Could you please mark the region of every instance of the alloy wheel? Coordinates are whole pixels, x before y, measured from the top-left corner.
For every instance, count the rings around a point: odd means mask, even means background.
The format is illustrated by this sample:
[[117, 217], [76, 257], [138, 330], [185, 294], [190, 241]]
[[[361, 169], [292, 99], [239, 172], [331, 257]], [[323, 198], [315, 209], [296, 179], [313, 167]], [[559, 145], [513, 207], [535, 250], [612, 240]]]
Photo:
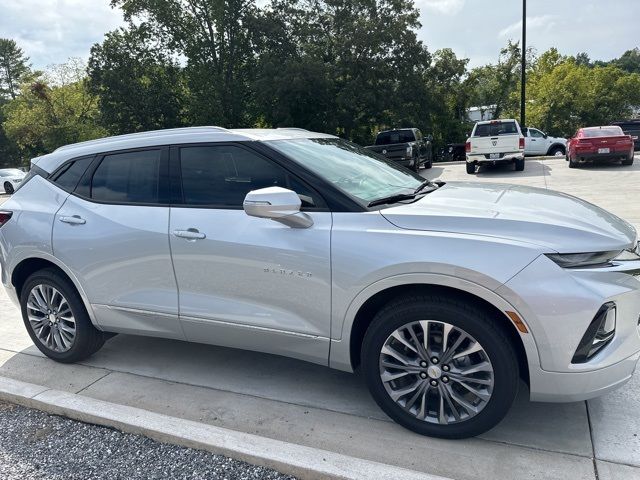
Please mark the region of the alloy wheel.
[[73, 347], [76, 337], [76, 321], [66, 298], [53, 286], [45, 284], [38, 284], [31, 289], [27, 301], [27, 317], [37, 339], [47, 348], [56, 352], [65, 352]]
[[430, 320], [422, 320], [403, 325], [391, 333], [385, 341], [380, 353], [379, 364], [380, 378], [390, 398], [403, 409], [416, 418], [426, 422], [444, 425], [466, 421], [480, 413], [490, 400], [494, 385], [494, 371], [487, 353], [477, 340], [465, 331], [449, 323]]

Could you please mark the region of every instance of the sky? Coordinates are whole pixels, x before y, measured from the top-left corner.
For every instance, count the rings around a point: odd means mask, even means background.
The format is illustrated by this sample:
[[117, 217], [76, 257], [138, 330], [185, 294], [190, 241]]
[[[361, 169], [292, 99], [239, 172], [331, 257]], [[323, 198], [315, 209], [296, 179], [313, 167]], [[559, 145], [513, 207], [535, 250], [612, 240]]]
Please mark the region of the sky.
[[[49, 65], [64, 62], [70, 57], [88, 58], [90, 46], [103, 40], [103, 34], [124, 24], [121, 12], [110, 8], [108, 0], [0, 0], [0, 37], [14, 38], [30, 58], [34, 67], [41, 69]], [[554, 46], [563, 54], [573, 55], [586, 51], [592, 59], [607, 60], [618, 57], [625, 51], [640, 45], [636, 31], [637, 20], [640, 16], [640, 0], [527, 0], [527, 44], [534, 47], [540, 53]], [[521, 35], [521, 0], [415, 0], [421, 14], [422, 27], [418, 34], [431, 51], [448, 47], [453, 49], [458, 56], [469, 58], [471, 67], [496, 62], [500, 50], [510, 39], [519, 40]]]

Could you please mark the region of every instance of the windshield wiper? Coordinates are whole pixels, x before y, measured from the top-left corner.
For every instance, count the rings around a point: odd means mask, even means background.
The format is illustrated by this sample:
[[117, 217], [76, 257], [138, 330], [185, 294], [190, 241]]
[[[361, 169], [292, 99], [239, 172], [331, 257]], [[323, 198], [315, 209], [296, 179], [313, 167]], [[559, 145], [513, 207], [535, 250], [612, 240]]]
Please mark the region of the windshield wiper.
[[424, 181], [414, 190], [414, 194], [416, 194], [423, 190], [425, 187], [429, 186], [433, 186], [435, 190], [438, 187], [428, 179]]
[[416, 198], [416, 194], [412, 193], [413, 194], [396, 194], [374, 200], [368, 203], [367, 207], [372, 207], [374, 206], [393, 203], [398, 202], [404, 200], [411, 200]]

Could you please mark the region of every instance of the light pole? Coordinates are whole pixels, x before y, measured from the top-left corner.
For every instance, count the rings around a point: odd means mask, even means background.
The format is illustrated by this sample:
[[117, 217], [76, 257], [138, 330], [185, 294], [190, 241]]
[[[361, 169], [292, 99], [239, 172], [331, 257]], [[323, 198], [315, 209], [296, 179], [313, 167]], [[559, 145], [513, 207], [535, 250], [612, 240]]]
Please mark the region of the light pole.
[[520, 110], [520, 123], [522, 128], [525, 128], [526, 112], [525, 110], [526, 106], [525, 100], [526, 96], [526, 0], [523, 0], [522, 13], [522, 42], [521, 49], [522, 47], [521, 68], [521, 87]]

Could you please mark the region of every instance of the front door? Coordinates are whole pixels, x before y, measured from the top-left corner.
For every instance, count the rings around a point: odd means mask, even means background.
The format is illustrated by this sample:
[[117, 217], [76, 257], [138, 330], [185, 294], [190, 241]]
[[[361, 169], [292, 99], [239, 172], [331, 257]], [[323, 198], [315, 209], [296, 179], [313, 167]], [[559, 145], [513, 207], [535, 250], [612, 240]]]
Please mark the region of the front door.
[[53, 252], [78, 278], [91, 304], [98, 323], [107, 330], [184, 339], [178, 317], [177, 288], [172, 266], [168, 240], [169, 211], [167, 178], [168, 168], [168, 149], [147, 149], [99, 156], [85, 174], [73, 193], [67, 199], [55, 216], [53, 231]]
[[[286, 355], [326, 364], [328, 356], [330, 328], [330, 238], [332, 218], [318, 194], [287, 171], [284, 167], [241, 144], [178, 146], [172, 151], [173, 173], [179, 177], [170, 216], [170, 243], [179, 292], [180, 317], [185, 335], [189, 340]], [[313, 218], [314, 224], [309, 228], [292, 228], [268, 219], [249, 217], [242, 208], [244, 197], [249, 191], [277, 185], [297, 191], [303, 202], [303, 210]]]

